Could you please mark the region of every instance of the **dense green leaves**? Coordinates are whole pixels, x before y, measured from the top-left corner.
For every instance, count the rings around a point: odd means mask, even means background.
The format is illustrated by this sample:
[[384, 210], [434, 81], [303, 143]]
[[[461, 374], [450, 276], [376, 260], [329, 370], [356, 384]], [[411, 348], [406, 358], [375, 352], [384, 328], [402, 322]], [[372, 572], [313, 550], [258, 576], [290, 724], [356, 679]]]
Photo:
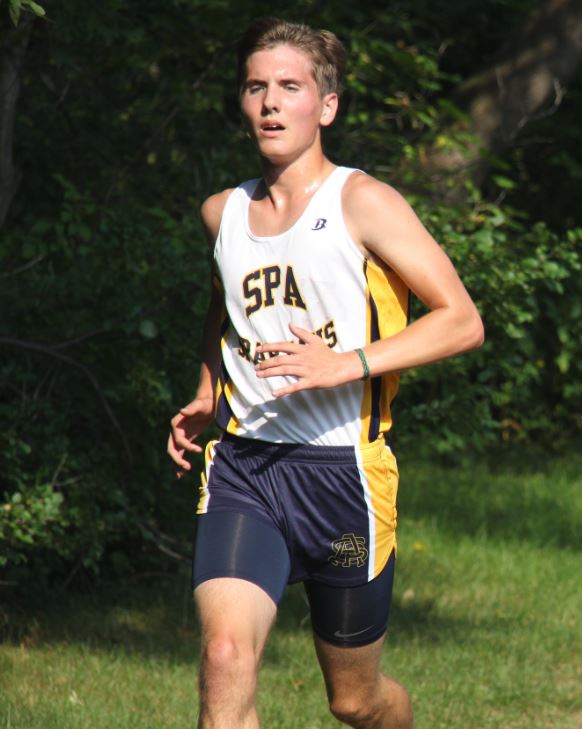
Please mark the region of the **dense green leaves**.
[[[157, 0], [84, 2], [46, 2], [47, 19], [35, 22], [23, 74], [14, 152], [23, 176], [0, 239], [0, 557], [7, 569], [66, 576], [83, 567], [98, 570], [108, 556], [130, 554], [133, 564], [180, 499], [193, 503], [196, 482], [175, 484], [164, 452], [168, 418], [191, 397], [197, 380], [197, 346], [209, 290], [206, 246], [198, 223], [197, 208], [207, 195], [258, 173], [254, 152], [241, 129], [234, 78], [234, 42], [238, 33], [260, 10], [254, 1]], [[558, 445], [582, 428], [582, 344], [577, 333], [581, 311], [582, 222], [578, 206], [582, 165], [579, 124], [580, 89], [568, 88], [562, 109], [531, 124], [502, 159], [491, 159], [492, 171], [482, 191], [472, 188], [461, 168], [442, 183], [467, 190], [461, 202], [447, 205], [425, 183], [428, 150], [464, 150], [475, 143], [465, 130], [466, 113], [450, 100], [454, 86], [486, 66], [534, 3], [521, 0], [439, 6], [423, 1], [386, 6], [367, 0], [352, 4], [324, 4], [300, 0], [292, 10], [277, 0], [268, 11], [336, 30], [349, 49], [350, 67], [340, 118], [325, 141], [332, 160], [362, 168], [401, 188], [453, 260], [484, 316], [488, 342], [476, 353], [405, 374], [395, 409], [398, 450], [423, 449], [455, 457], [468, 451], [539, 438]], [[13, 0], [10, 7], [34, 10], [32, 4]]]
[[31, 10], [37, 17], [42, 17], [46, 15], [44, 8], [33, 0], [8, 0], [8, 6], [10, 18], [14, 25], [18, 24], [22, 10]]
[[582, 352], [579, 339], [574, 335], [578, 304], [581, 299], [580, 271], [582, 267], [582, 229], [573, 229], [563, 236], [553, 232], [542, 222], [532, 224], [524, 214], [510, 208], [484, 202], [477, 195], [471, 207], [460, 209], [448, 206], [426, 208], [420, 200], [417, 208], [435, 235], [445, 247], [478, 305], [486, 326], [486, 344], [477, 352], [407, 374], [398, 409], [401, 423], [406, 433], [417, 432], [423, 442], [429, 420], [432, 426], [427, 448], [449, 453], [468, 448], [477, 450], [491, 447], [500, 441], [548, 439], [554, 448], [580, 432], [580, 388], [572, 383], [580, 382], [582, 373], [578, 366]]

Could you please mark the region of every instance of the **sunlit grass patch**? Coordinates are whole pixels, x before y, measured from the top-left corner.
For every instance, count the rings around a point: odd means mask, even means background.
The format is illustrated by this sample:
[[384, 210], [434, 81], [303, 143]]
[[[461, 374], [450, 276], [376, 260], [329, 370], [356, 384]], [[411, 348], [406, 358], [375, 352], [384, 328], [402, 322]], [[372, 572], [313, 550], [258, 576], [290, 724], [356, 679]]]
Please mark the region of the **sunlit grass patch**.
[[[581, 495], [579, 470], [559, 463], [536, 472], [536, 467], [448, 469], [406, 464], [400, 490], [399, 548], [392, 614], [383, 660], [384, 669], [410, 688], [416, 712], [416, 729], [581, 729], [582, 646], [579, 531]], [[86, 594], [59, 593], [29, 602], [13, 599], [0, 612], [0, 729], [159, 729], [184, 729], [194, 727], [197, 708], [196, 677], [199, 638], [186, 570], [181, 574], [98, 587]], [[325, 729], [338, 726], [327, 710], [325, 692], [312, 645], [307, 605], [300, 585], [288, 589], [261, 668], [259, 706], [266, 729]]]

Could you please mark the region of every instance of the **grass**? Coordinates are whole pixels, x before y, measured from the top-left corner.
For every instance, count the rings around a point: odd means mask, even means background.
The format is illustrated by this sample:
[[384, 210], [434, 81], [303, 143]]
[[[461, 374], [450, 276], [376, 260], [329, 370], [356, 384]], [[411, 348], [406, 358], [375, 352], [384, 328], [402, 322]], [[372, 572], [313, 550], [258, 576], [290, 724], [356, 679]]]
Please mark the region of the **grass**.
[[[401, 465], [399, 552], [393, 611], [383, 659], [384, 669], [409, 687], [416, 711], [416, 729], [582, 729], [582, 632], [579, 624], [581, 612], [582, 462], [577, 454], [567, 461], [505, 463], [448, 469], [409, 464]], [[104, 585], [90, 594], [62, 593], [25, 604], [13, 599], [0, 611], [0, 729], [183, 729], [196, 725], [196, 666], [199, 643], [194, 612], [189, 597], [188, 574], [142, 577], [125, 583]], [[312, 649], [307, 611], [301, 587], [289, 588], [265, 655], [260, 684], [260, 708], [264, 727], [282, 729], [323, 729], [340, 726], [328, 715], [322, 682]]]

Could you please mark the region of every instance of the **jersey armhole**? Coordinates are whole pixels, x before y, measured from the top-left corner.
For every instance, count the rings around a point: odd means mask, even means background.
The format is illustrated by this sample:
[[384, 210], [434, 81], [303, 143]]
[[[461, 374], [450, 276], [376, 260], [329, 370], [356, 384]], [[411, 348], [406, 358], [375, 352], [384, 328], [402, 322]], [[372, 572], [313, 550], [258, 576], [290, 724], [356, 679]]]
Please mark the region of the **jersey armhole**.
[[248, 197], [253, 194], [261, 178], [255, 178], [239, 184], [236, 188], [232, 189], [225, 203], [222, 213], [218, 231], [212, 250], [213, 259], [216, 260], [216, 249], [221, 240], [227, 214], [230, 214], [230, 208], [234, 205], [236, 201], [242, 198], [242, 192]]
[[338, 204], [340, 217], [342, 222], [345, 233], [345, 237], [350, 247], [357, 255], [361, 261], [369, 258], [369, 256], [356, 244], [349, 231], [345, 218], [343, 202], [344, 187], [350, 177], [355, 173], [359, 173], [367, 176], [367, 173], [358, 168], [351, 168], [344, 178], [341, 183], [339, 199]]

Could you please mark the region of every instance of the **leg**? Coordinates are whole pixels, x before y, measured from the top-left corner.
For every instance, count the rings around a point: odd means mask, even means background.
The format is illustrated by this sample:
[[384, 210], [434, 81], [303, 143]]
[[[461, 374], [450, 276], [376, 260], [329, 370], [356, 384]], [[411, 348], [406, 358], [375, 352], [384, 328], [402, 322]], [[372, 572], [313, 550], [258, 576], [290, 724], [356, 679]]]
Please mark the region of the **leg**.
[[255, 696], [258, 668], [263, 650], [288, 578], [289, 559], [285, 543], [279, 532], [262, 521], [245, 514], [219, 512], [202, 515], [198, 521], [193, 575], [195, 588], [194, 594], [199, 613], [202, 632], [202, 653], [200, 669], [200, 708], [199, 729], [258, 729], [259, 723], [255, 707]]
[[331, 711], [338, 720], [356, 729], [413, 729], [412, 707], [408, 695], [402, 686], [380, 672], [379, 665], [381, 650], [384, 638], [379, 639], [370, 645], [347, 647], [330, 644], [315, 635], [315, 645], [319, 661], [324, 675]]
[[410, 701], [404, 687], [380, 673], [379, 664], [390, 608], [394, 569], [394, 553], [382, 571], [373, 581], [357, 587], [333, 587], [310, 580], [305, 585], [310, 604], [316, 651], [324, 675], [331, 711], [341, 721], [357, 729], [412, 729], [412, 711]]
[[272, 599], [259, 587], [250, 582], [234, 578], [218, 578], [204, 582], [195, 589], [195, 598], [199, 612], [202, 631], [202, 653], [200, 671], [200, 706], [199, 729], [258, 729], [259, 723], [255, 707], [255, 694], [258, 668], [266, 640], [276, 614], [276, 606]]

